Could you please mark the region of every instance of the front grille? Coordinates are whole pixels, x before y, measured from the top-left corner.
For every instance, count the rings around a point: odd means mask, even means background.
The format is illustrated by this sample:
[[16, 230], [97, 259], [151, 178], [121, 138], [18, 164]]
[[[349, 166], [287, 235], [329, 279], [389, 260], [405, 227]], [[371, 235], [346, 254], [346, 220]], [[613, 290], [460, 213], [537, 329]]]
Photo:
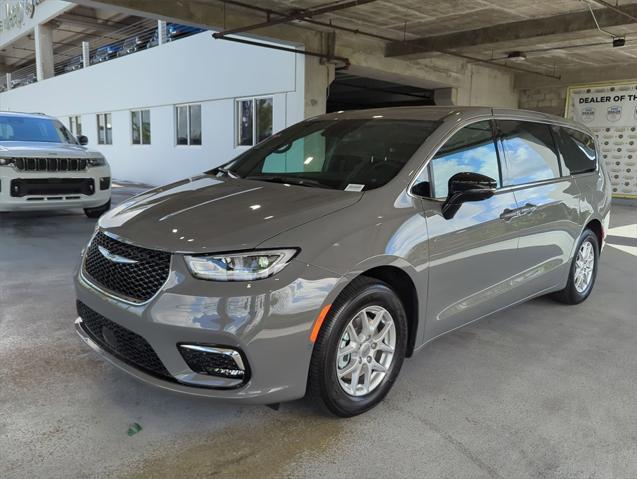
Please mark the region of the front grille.
[[102, 348], [122, 361], [147, 373], [164, 379], [175, 380], [170, 374], [148, 342], [139, 335], [111, 321], [93, 310], [81, 302], [77, 301], [78, 314], [82, 319], [82, 326], [85, 332]]
[[13, 162], [16, 168], [21, 171], [46, 171], [50, 172], [65, 171], [81, 171], [86, 170], [88, 164], [86, 159], [70, 158], [15, 158]]
[[[84, 261], [84, 271], [95, 284], [130, 301], [140, 303], [147, 301], [152, 298], [166, 281], [169, 273], [171, 257], [170, 253], [142, 248], [118, 241], [101, 232], [97, 232], [87, 249]], [[101, 251], [106, 252], [124, 259], [135, 261], [134, 263], [117, 262], [117, 258], [107, 258]]]
[[71, 195], [82, 194], [88, 196], [94, 195], [95, 189], [95, 181], [91, 178], [45, 178], [27, 179], [22, 178], [11, 180], [10, 189], [12, 197], [22, 197], [32, 195], [44, 196], [53, 195]]

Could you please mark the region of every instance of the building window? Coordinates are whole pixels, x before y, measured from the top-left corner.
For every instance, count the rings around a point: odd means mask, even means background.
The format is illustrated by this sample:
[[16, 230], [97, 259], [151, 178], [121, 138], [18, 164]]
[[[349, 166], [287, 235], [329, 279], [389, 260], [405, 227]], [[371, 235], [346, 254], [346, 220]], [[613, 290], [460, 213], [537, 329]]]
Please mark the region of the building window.
[[98, 144], [112, 144], [112, 133], [111, 114], [109, 113], [97, 114], [98, 140]]
[[82, 135], [82, 131], [81, 116], [77, 115], [79, 116], [71, 116], [69, 117], [69, 121], [70, 131], [76, 136]]
[[184, 105], [176, 106], [176, 132], [177, 130], [176, 139], [177, 145], [202, 145], [202, 139], [201, 104], [191, 104], [189, 105]]
[[139, 110], [131, 111], [132, 141], [133, 144], [138, 144], [147, 145], [151, 143], [150, 114], [150, 110]]
[[273, 99], [270, 97], [266, 98], [257, 98], [236, 100], [236, 129], [237, 135], [236, 142], [237, 146], [251, 146], [267, 138], [272, 135], [273, 125]]

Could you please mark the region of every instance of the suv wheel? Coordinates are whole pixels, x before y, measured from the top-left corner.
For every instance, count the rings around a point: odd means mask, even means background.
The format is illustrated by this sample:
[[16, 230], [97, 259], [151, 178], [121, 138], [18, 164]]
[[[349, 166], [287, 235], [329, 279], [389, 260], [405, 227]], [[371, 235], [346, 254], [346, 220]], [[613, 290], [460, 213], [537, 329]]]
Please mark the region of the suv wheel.
[[407, 320], [403, 305], [398, 297], [386, 283], [361, 276], [348, 285], [333, 305], [319, 333], [312, 356], [309, 380], [311, 395], [321, 398], [328, 410], [341, 417], [348, 417], [363, 413], [377, 405], [390, 390], [399, 372], [405, 355], [407, 340]]
[[599, 244], [597, 236], [593, 231], [586, 229], [582, 235], [578, 244], [570, 269], [568, 282], [566, 288], [556, 293], [554, 297], [560, 301], [567, 304], [578, 304], [585, 300], [590, 294], [596, 279], [599, 254]]
[[109, 201], [103, 205], [93, 208], [85, 208], [84, 211], [85, 215], [89, 218], [98, 218], [107, 211], [111, 208], [111, 201], [109, 198]]

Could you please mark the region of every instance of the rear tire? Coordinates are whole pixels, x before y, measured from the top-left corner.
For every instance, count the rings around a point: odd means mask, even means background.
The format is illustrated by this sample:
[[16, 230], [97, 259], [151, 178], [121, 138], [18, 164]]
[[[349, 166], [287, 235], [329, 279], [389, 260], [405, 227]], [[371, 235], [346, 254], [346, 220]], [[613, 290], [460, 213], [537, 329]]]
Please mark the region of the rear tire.
[[92, 208], [84, 208], [84, 212], [87, 217], [90, 218], [98, 218], [107, 211], [111, 208], [111, 200], [109, 199], [107, 203], [98, 207]]
[[369, 410], [382, 401], [392, 387], [404, 360], [407, 344], [407, 318], [403, 305], [394, 291], [385, 282], [365, 277], [359, 277], [346, 287], [334, 303], [322, 326], [316, 341], [311, 361], [309, 377], [309, 391], [311, 396], [319, 398], [331, 413], [343, 417], [351, 417]]
[[589, 229], [585, 229], [577, 245], [571, 266], [567, 286], [562, 290], [552, 295], [555, 299], [566, 304], [573, 305], [583, 302], [590, 294], [593, 288], [597, 274], [599, 255], [599, 241], [596, 234]]

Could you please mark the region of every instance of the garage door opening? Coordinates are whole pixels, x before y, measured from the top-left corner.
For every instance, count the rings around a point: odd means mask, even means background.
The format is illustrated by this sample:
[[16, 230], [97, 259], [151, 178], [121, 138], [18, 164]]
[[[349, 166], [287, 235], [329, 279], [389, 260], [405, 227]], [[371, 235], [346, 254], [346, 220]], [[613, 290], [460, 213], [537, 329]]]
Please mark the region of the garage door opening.
[[330, 86], [326, 109], [328, 113], [336, 111], [386, 107], [434, 105], [434, 90], [421, 88], [377, 79], [355, 75], [344, 72], [337, 72], [336, 77]]

